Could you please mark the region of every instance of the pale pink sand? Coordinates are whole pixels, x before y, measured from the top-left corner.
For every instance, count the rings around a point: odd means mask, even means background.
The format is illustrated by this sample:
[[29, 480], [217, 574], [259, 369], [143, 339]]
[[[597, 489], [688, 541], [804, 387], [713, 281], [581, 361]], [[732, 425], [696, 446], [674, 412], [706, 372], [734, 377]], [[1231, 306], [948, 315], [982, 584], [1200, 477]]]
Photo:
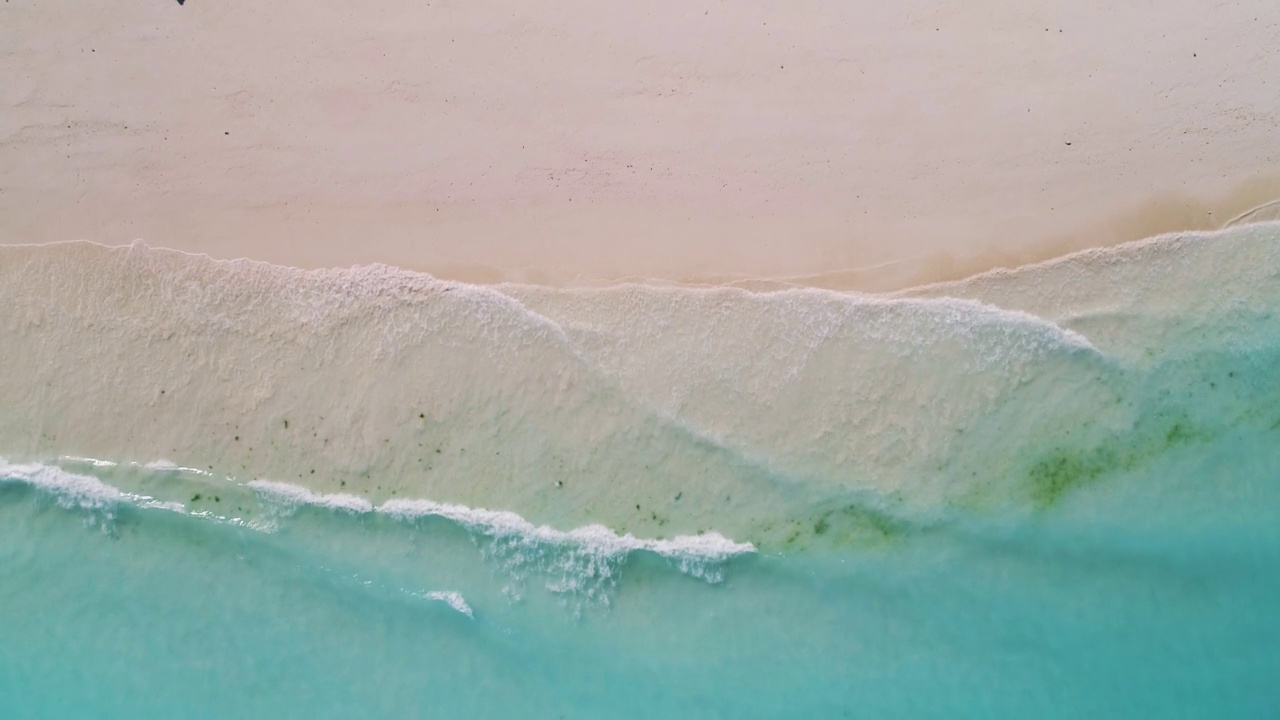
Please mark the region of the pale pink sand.
[[155, 245], [304, 266], [384, 262], [466, 279], [577, 283], [632, 278], [715, 282], [760, 276], [836, 287], [893, 288], [1182, 228], [1208, 228], [1280, 195], [1280, 4], [1267, 0], [1232, 3], [1063, 1], [745, 2], [534, 0], [529, 2], [389, 0], [372, 5], [332, 0], [80, 0], [72, 4], [18, 0], [0, 5], [0, 243], [84, 239], [119, 245], [139, 238]]

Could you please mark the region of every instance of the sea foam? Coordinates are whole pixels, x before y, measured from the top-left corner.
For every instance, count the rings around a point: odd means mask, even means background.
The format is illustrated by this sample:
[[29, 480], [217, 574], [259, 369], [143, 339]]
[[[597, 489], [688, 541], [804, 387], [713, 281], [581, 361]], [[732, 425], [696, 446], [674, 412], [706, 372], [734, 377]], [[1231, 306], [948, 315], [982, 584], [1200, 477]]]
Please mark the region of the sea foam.
[[[109, 510], [122, 503], [128, 503], [143, 508], [155, 508], [178, 512], [184, 511], [182, 503], [160, 500], [146, 495], [123, 492], [117, 488], [91, 476], [69, 472], [58, 467], [39, 463], [12, 463], [0, 456], [0, 482], [21, 482], [48, 492], [55, 497], [61, 507], [91, 510]], [[97, 461], [98, 467], [112, 467], [114, 463]]]
[[474, 612], [463, 596], [459, 593], [455, 591], [430, 591], [423, 595], [424, 599], [441, 602], [447, 605], [455, 611], [468, 617], [474, 619]]
[[[97, 477], [52, 464], [9, 462], [0, 457], [0, 482], [20, 482], [49, 494], [64, 508], [106, 513], [108, 521], [120, 505], [177, 512], [199, 519], [227, 522], [252, 530], [272, 532], [298, 510], [307, 507], [333, 512], [338, 516], [378, 515], [409, 526], [428, 518], [440, 518], [469, 532], [486, 555], [518, 582], [539, 576], [550, 591], [580, 600], [608, 602], [629, 555], [644, 551], [664, 559], [678, 572], [712, 583], [723, 581], [725, 562], [756, 551], [750, 543], [735, 542], [716, 532], [659, 540], [620, 535], [599, 524], [566, 531], [535, 525], [513, 512], [482, 509], [425, 500], [390, 500], [376, 507], [364, 498], [343, 494], [325, 494], [287, 483], [257, 480], [242, 484], [221, 478], [211, 488], [207, 471], [183, 472], [166, 463], [119, 463], [75, 456], [62, 461], [107, 472], [123, 466], [126, 470], [112, 475], [116, 481], [146, 483], [172, 498], [192, 497], [188, 503], [125, 491]], [[215, 492], [220, 506], [225, 495], [229, 507], [234, 499], [239, 511], [233, 518], [208, 509]], [[449, 594], [427, 598], [444, 601], [470, 617], [471, 613], [459, 595]], [[257, 506], [247, 502], [255, 496], [263, 501]]]

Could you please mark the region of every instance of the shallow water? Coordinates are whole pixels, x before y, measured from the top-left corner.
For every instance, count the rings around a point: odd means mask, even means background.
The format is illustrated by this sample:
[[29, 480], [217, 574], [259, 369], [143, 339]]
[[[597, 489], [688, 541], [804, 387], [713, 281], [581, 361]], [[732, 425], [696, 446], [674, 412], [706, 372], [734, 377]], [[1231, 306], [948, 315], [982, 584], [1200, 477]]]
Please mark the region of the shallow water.
[[1266, 717], [1278, 708], [1280, 593], [1280, 227], [1266, 224], [1143, 243], [893, 296], [629, 287], [582, 291], [461, 286], [387, 268], [305, 272], [253, 263], [225, 263], [141, 247], [113, 250], [84, 245], [0, 249], [0, 494], [0, 695], [7, 717], [151, 716], [922, 717]]

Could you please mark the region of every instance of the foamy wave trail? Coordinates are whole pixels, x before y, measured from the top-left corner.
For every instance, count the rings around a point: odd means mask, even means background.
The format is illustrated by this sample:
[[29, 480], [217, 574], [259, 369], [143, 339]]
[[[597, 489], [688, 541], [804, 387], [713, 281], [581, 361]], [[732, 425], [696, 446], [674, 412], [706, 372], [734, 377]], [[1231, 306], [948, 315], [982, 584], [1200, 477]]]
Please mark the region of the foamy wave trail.
[[284, 508], [290, 511], [302, 505], [311, 505], [356, 514], [372, 512], [374, 507], [367, 499], [347, 494], [320, 494], [305, 488], [285, 483], [258, 480], [249, 482], [248, 486], [274, 499]]
[[474, 619], [474, 613], [472, 609], [461, 594], [455, 591], [431, 591], [424, 594], [426, 599], [444, 603], [457, 612], [466, 616], [466, 617]]
[[[63, 508], [89, 511], [110, 530], [122, 504], [141, 510], [161, 509], [264, 532], [276, 532], [304, 507], [333, 512], [336, 517], [382, 516], [419, 529], [425, 520], [436, 517], [466, 530], [510, 581], [505, 594], [518, 597], [518, 588], [531, 578], [542, 578], [545, 588], [572, 601], [577, 608], [610, 601], [629, 555], [643, 551], [665, 559], [678, 572], [712, 583], [723, 582], [725, 564], [736, 557], [756, 552], [750, 543], [737, 543], [717, 533], [658, 540], [621, 536], [598, 524], [567, 531], [532, 524], [517, 514], [421, 500], [390, 500], [377, 507], [364, 498], [345, 494], [325, 494], [287, 483], [257, 480], [242, 484], [199, 470], [182, 470], [170, 462], [122, 463], [73, 456], [62, 460], [79, 471], [50, 464], [33, 463], [13, 464], [0, 457], [0, 483], [22, 483], [47, 493]], [[110, 481], [145, 488], [159, 497], [122, 489], [91, 474], [108, 472]]]
[[264, 495], [273, 509], [288, 513], [307, 505], [353, 514], [378, 513], [415, 526], [425, 519], [441, 518], [467, 529], [480, 543], [487, 557], [498, 561], [511, 577], [522, 579], [534, 574], [546, 576], [545, 585], [551, 591], [590, 601], [608, 602], [628, 556], [637, 552], [648, 552], [668, 560], [680, 572], [715, 584], [724, 580], [723, 564], [735, 557], [756, 552], [752, 544], [735, 542], [715, 532], [662, 540], [636, 538], [629, 534], [621, 535], [598, 523], [566, 531], [532, 524], [518, 514], [419, 499], [391, 499], [376, 507], [366, 499], [346, 494], [320, 494], [295, 485], [259, 480], [246, 485]]
[[129, 503], [142, 508], [155, 508], [179, 512], [184, 509], [181, 503], [161, 501], [149, 496], [124, 492], [91, 476], [65, 472], [58, 467], [35, 463], [12, 464], [0, 456], [0, 482], [22, 482], [49, 492], [62, 507], [92, 510], [110, 510], [124, 503]]

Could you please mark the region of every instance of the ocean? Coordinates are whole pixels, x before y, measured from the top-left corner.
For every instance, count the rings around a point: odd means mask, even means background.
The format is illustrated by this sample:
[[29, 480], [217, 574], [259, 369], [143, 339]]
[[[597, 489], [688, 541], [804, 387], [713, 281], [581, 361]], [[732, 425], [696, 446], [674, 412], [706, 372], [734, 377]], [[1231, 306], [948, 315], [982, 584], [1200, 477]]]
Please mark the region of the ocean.
[[267, 717], [831, 717], [1276, 717], [1280, 702], [1280, 224], [1264, 222], [1215, 232], [1172, 235], [882, 296], [813, 289], [631, 285], [576, 289], [455, 283], [385, 266], [309, 271], [153, 249], [74, 243], [0, 248], [0, 718]]

